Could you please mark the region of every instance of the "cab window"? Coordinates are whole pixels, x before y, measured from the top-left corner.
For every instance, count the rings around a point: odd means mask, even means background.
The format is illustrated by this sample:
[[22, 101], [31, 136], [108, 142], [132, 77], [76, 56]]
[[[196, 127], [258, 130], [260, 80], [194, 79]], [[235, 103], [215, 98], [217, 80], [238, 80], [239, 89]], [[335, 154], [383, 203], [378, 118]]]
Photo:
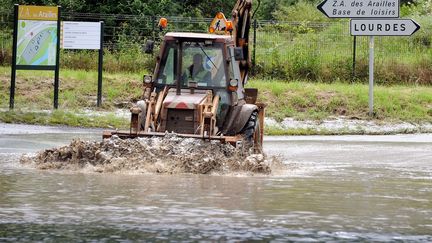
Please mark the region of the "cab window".
[[175, 72], [176, 68], [175, 69], [175, 64], [177, 53], [177, 51], [174, 43], [167, 43], [167, 48], [160, 64], [160, 67], [158, 75], [157, 83], [167, 85], [173, 85], [175, 84], [176, 76]]
[[196, 82], [198, 87], [226, 88], [226, 83], [224, 59], [223, 53], [222, 51], [223, 45], [218, 43], [210, 45], [206, 45], [201, 42], [183, 42], [183, 48], [182, 86], [188, 87], [190, 82]]

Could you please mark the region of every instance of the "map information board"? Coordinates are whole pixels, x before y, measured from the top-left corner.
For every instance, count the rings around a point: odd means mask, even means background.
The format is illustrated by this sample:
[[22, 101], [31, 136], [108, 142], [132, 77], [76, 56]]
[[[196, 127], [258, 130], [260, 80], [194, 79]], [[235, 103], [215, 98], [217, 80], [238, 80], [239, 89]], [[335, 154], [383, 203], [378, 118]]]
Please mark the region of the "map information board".
[[17, 29], [16, 58], [16, 65], [29, 66], [55, 66], [56, 64], [58, 29], [58, 7], [48, 6], [34, 6], [20, 5], [18, 8]]
[[17, 50], [17, 58], [16, 65], [48, 65], [52, 66], [56, 64], [57, 38], [57, 21], [46, 21], [24, 20], [18, 20], [18, 27]]

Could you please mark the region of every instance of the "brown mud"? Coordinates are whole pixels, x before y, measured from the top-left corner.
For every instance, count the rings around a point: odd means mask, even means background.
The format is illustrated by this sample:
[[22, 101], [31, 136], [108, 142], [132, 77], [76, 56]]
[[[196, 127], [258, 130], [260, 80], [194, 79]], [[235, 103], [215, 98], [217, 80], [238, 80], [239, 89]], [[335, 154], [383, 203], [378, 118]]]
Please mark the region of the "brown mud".
[[115, 136], [101, 141], [91, 141], [73, 140], [70, 145], [45, 150], [33, 155], [23, 155], [19, 161], [23, 164], [33, 166], [39, 169], [46, 170], [50, 169], [108, 173], [124, 172], [173, 174], [177, 173], [210, 174], [249, 173], [270, 174], [272, 166], [279, 167], [282, 163], [276, 158], [269, 158], [263, 154], [253, 154], [248, 150], [234, 147], [229, 144], [221, 144], [215, 141], [210, 142], [191, 138], [184, 139], [167, 133], [166, 137], [140, 138], [123, 140]]

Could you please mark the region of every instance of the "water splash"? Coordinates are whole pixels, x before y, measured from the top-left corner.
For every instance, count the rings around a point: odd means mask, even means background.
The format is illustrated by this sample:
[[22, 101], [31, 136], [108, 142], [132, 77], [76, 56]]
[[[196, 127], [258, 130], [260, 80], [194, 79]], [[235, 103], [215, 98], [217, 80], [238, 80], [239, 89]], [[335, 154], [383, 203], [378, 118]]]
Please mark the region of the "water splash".
[[73, 140], [69, 145], [45, 150], [33, 155], [22, 155], [20, 163], [32, 165], [39, 169], [75, 170], [91, 172], [109, 173], [122, 172], [147, 173], [162, 173], [167, 174], [182, 173], [205, 174], [213, 173], [222, 174], [240, 172], [270, 174], [272, 165], [280, 167], [280, 162], [275, 158], [269, 158], [263, 154], [254, 154], [245, 149], [236, 148], [229, 144], [224, 144], [214, 141], [210, 142], [191, 138], [185, 139], [169, 134], [164, 137], [140, 138], [123, 140], [115, 136], [101, 141], [91, 141]]

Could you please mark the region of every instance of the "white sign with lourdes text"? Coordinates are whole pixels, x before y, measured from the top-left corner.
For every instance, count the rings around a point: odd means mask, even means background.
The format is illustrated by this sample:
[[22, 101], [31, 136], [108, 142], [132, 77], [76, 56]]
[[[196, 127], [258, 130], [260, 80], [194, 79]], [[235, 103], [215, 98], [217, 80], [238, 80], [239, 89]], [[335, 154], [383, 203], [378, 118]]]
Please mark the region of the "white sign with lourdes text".
[[101, 42], [101, 22], [81, 22], [63, 21], [61, 24], [61, 48], [66, 49], [90, 49], [99, 50], [101, 45], [100, 40]]
[[350, 29], [351, 35], [358, 36], [409, 36], [416, 32], [420, 27], [416, 22], [411, 19], [378, 19], [380, 20], [372, 19], [352, 19], [350, 22]]

